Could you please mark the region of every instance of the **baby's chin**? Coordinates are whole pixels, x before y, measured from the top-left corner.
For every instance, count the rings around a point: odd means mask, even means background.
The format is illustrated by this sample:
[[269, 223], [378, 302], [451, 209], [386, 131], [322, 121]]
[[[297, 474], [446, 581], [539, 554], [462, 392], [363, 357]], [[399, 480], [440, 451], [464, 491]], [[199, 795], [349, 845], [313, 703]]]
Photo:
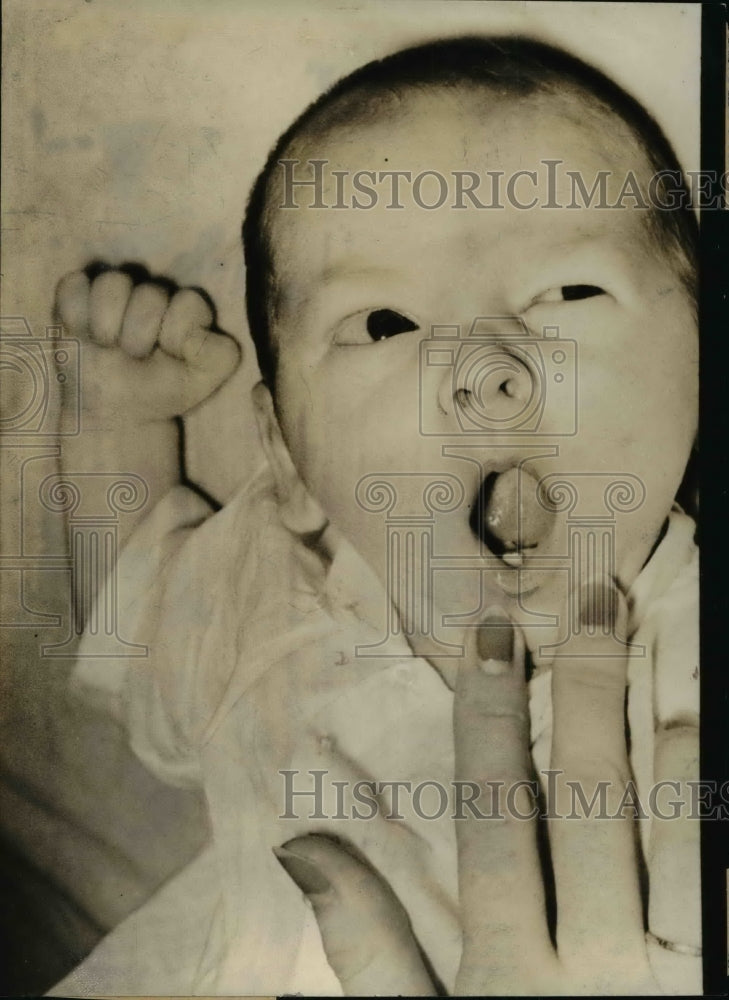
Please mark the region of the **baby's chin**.
[[[451, 643], [463, 644], [468, 628], [479, 623], [494, 606], [500, 608], [522, 630], [534, 674], [541, 672], [553, 665], [556, 647], [580, 630], [579, 622], [573, 619], [578, 613], [582, 589], [614, 584], [625, 597], [662, 537], [659, 533], [649, 542], [627, 543], [615, 552], [616, 568], [611, 559], [576, 566], [566, 558], [552, 561], [553, 568], [538, 568], [538, 558], [526, 559], [521, 566], [504, 566], [482, 575], [480, 580], [474, 575], [463, 577], [450, 588], [444, 587], [434, 596], [432, 620], [440, 625], [436, 629], [440, 637]], [[428, 647], [428, 640], [421, 636], [421, 649]]]

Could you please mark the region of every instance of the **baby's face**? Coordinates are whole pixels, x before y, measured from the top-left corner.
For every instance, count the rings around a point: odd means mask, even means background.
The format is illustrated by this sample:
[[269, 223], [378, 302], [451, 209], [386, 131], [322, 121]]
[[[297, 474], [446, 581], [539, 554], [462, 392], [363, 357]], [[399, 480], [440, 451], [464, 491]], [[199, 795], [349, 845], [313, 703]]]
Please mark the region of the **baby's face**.
[[[563, 160], [551, 202], [570, 203], [565, 170], [580, 171], [589, 190], [599, 170], [612, 171], [608, 189], [613, 202], [629, 169], [645, 177], [643, 162], [610, 122], [602, 131], [585, 125], [580, 108], [542, 98], [494, 102], [486, 110], [451, 94], [410, 98], [387, 119], [298, 148], [297, 176], [308, 175], [307, 158], [326, 159], [324, 202], [338, 201], [332, 171], [386, 170], [437, 171], [450, 181], [445, 206], [431, 212], [415, 203], [406, 184], [401, 192], [402, 209], [387, 208], [389, 187], [379, 183], [379, 204], [369, 209], [309, 209], [306, 188], [296, 193], [301, 208], [276, 210], [272, 228], [279, 291], [273, 333], [279, 352], [277, 395], [280, 422], [291, 456], [309, 491], [380, 576], [415, 633], [420, 628], [387, 568], [393, 528], [415, 524], [413, 540], [430, 524], [437, 568], [424, 585], [435, 616], [477, 614], [496, 601], [524, 615], [560, 607], [575, 579], [570, 534], [601, 518], [614, 539], [613, 554], [590, 564], [614, 573], [627, 588], [649, 555], [680, 483], [696, 430], [697, 340], [691, 307], [674, 271], [648, 232], [646, 213], [627, 198], [622, 208], [549, 209], [543, 160]], [[503, 171], [501, 209], [453, 208], [453, 171]], [[397, 497], [388, 543], [387, 514], [366, 494], [368, 476], [389, 481]], [[507, 202], [505, 182], [519, 170], [537, 170], [538, 187], [522, 180], [513, 190], [522, 204], [537, 196], [538, 206], [525, 210]], [[423, 487], [447, 476], [456, 493], [451, 504], [423, 502]], [[546, 501], [544, 490], [556, 477], [569, 481], [578, 500], [573, 506]], [[416, 577], [427, 567], [418, 541], [408, 571]], [[553, 357], [556, 344], [544, 339], [544, 327], [556, 328], [565, 350]], [[465, 350], [452, 352], [444, 336], [458, 327]], [[476, 317], [496, 318], [482, 324], [476, 342], [466, 339]], [[636, 493], [633, 502], [610, 485], [625, 480]], [[438, 188], [423, 186], [421, 200], [433, 202]], [[489, 372], [481, 379], [476, 358], [480, 350]], [[436, 337], [439, 354], [426, 353], [426, 342]], [[540, 481], [546, 510], [533, 501]], [[480, 490], [486, 513], [473, 514]], [[542, 353], [544, 368], [529, 367]], [[527, 331], [514, 339], [521, 319]]]

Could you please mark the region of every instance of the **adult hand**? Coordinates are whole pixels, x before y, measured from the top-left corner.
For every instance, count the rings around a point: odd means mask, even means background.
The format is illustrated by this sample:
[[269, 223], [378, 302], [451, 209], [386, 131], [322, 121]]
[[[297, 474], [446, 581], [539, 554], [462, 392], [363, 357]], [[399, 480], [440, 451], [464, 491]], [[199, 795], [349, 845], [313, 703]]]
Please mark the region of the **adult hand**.
[[[618, 656], [612, 634], [625, 635], [626, 610], [622, 599], [613, 588], [589, 588], [581, 603], [582, 626], [589, 636], [589, 654], [579, 659], [555, 658], [552, 677], [553, 723], [551, 800], [547, 809], [551, 860], [558, 916], [553, 940], [547, 920], [547, 895], [537, 839], [537, 810], [529, 786], [532, 775], [523, 638], [504, 616], [494, 615], [472, 635], [457, 681], [454, 702], [456, 780], [478, 782], [483, 790], [475, 804], [482, 814], [504, 818], [481, 820], [472, 814], [456, 823], [463, 946], [455, 995], [497, 994], [608, 995], [671, 992], [671, 964], [696, 961], [653, 942], [649, 964], [641, 896], [636, 828], [631, 807], [621, 809], [630, 775], [625, 732], [626, 651]], [[406, 912], [384, 879], [364, 861], [323, 835], [299, 837], [276, 850], [279, 860], [311, 901], [330, 963], [347, 994], [437, 994], [437, 987], [413, 935]], [[687, 840], [668, 821], [654, 827], [651, 855], [662, 858], [663, 879], [670, 882], [673, 872], [668, 864], [698, 859], [697, 833]], [[679, 741], [658, 739], [657, 778], [685, 767], [693, 751], [692, 734], [681, 727]], [[680, 926], [680, 911], [672, 901], [674, 940], [692, 942], [697, 928]], [[499, 787], [517, 789], [509, 810], [492, 799]]]

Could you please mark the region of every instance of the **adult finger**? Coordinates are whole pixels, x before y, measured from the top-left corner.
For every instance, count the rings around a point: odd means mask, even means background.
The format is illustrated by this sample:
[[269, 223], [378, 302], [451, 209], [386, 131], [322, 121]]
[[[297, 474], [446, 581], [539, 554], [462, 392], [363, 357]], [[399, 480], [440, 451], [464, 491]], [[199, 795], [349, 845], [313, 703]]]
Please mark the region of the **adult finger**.
[[625, 702], [627, 667], [627, 646], [616, 636], [625, 636], [627, 612], [624, 600], [612, 583], [595, 582], [580, 590], [578, 605], [582, 649], [580, 657], [555, 656], [552, 675], [553, 727], [549, 832], [558, 910], [557, 943], [560, 960], [577, 973], [593, 979], [610, 976], [620, 969], [636, 981], [636, 969], [646, 968], [634, 811], [636, 800], [631, 786], [625, 730]]
[[651, 833], [647, 860], [649, 870], [648, 955], [653, 972], [663, 992], [683, 995], [700, 994], [702, 984], [701, 933], [700, 825], [698, 821], [698, 805], [688, 783], [699, 777], [699, 730], [696, 718], [689, 712], [685, 717], [672, 719], [660, 726], [655, 735], [654, 784], [651, 794]]
[[418, 948], [407, 914], [392, 890], [376, 871], [341, 845], [322, 835], [309, 835], [296, 838], [273, 850], [277, 859], [310, 901], [316, 916], [328, 961], [340, 981], [345, 995], [437, 995]]
[[529, 744], [528, 696], [524, 672], [524, 640], [499, 608], [490, 610], [482, 624], [467, 634], [466, 653], [457, 677], [454, 701], [454, 732], [457, 787], [464, 791], [456, 817], [460, 899], [464, 944], [456, 992], [529, 992], [537, 977], [543, 981], [554, 955], [547, 929], [544, 892], [537, 842], [536, 807]]

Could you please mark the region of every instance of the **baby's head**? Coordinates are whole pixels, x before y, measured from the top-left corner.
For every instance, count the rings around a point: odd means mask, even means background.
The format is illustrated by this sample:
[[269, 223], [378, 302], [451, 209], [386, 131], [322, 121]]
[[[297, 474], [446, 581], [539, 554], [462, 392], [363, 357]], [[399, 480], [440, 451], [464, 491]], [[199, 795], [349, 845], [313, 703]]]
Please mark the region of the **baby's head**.
[[[483, 580], [503, 594], [554, 589], [556, 565], [568, 549], [565, 511], [535, 509], [526, 496], [534, 484], [569, 480], [577, 491], [582, 515], [615, 517], [616, 547], [610, 570], [627, 588], [648, 557], [680, 485], [696, 432], [697, 344], [693, 288], [696, 223], [681, 186], [679, 164], [658, 125], [641, 106], [602, 74], [559, 50], [522, 38], [464, 38], [424, 44], [370, 64], [336, 84], [303, 114], [279, 140], [254, 188], [244, 226], [249, 324], [266, 388], [257, 388], [264, 440], [290, 520], [313, 530], [318, 516], [330, 518], [385, 580], [389, 580], [386, 523], [367, 500], [368, 477], [390, 480], [401, 519], [431, 519], [436, 549], [453, 565], [432, 582], [431, 598], [437, 612], [463, 614], [483, 606]], [[423, 485], [442, 479], [455, 490], [450, 505], [423, 502]], [[606, 490], [616, 481], [629, 482], [635, 501], [605, 510]]]

